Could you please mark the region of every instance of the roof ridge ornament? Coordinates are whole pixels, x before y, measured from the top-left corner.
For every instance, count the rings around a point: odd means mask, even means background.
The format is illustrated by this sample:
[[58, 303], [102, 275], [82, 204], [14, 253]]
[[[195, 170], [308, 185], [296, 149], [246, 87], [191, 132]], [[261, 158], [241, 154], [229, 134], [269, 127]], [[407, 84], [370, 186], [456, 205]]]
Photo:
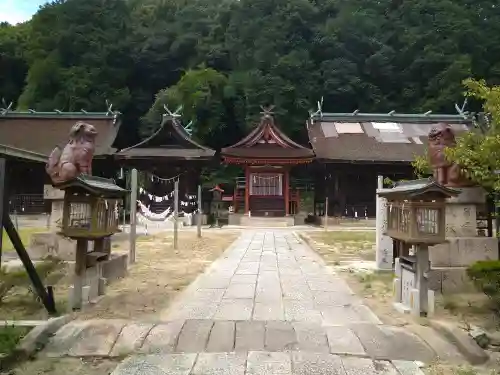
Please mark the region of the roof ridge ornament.
[[192, 132], [193, 132], [192, 126], [194, 123], [194, 121], [192, 120], [185, 126], [183, 126], [184, 130], [190, 135], [188, 136], [192, 136]]
[[167, 115], [173, 118], [180, 118], [181, 116], [181, 112], [183, 108], [183, 106], [181, 105], [173, 112], [171, 112], [166, 104], [164, 104], [163, 107], [166, 112], [167, 113], [162, 116], [167, 116]]
[[317, 101], [317, 111], [315, 112], [310, 111], [310, 118], [312, 118], [318, 115], [321, 117], [323, 117], [322, 109], [323, 103], [323, 95], [320, 100], [321, 101]]
[[469, 111], [465, 111], [465, 107], [466, 107], [468, 102], [468, 98], [466, 97], [464, 100], [462, 107], [460, 108], [456, 102], [455, 104], [455, 108], [459, 114], [465, 118], [467, 118], [468, 112]]
[[275, 107], [275, 105], [270, 105], [266, 107], [261, 105], [260, 107], [262, 110], [262, 112], [259, 112], [264, 116], [270, 116], [274, 114], [273, 110]]
[[2, 98], [2, 108], [1, 106], [0, 111], [1, 115], [5, 115], [6, 114], [11, 110], [13, 103], [12, 101], [11, 101], [8, 106], [4, 98]]

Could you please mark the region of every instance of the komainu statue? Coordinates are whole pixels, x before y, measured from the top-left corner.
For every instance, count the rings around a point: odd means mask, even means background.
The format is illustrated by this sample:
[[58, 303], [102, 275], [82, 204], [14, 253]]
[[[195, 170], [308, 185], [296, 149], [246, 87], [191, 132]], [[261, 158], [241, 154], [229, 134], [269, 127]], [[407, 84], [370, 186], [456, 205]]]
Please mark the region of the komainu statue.
[[69, 140], [63, 150], [58, 146], [54, 149], [50, 155], [46, 166], [46, 170], [50, 177], [54, 185], [71, 180], [82, 174], [92, 175], [92, 161], [95, 149], [95, 141], [97, 132], [94, 126], [83, 122], [78, 122], [70, 129]]
[[471, 181], [463, 174], [462, 170], [458, 164], [448, 161], [444, 151], [447, 147], [451, 148], [457, 145], [456, 144], [455, 135], [451, 127], [444, 123], [439, 123], [436, 127], [432, 128], [428, 136], [428, 148], [429, 160], [431, 167], [433, 170], [434, 179], [439, 183], [445, 186], [452, 187], [467, 187], [473, 185]]

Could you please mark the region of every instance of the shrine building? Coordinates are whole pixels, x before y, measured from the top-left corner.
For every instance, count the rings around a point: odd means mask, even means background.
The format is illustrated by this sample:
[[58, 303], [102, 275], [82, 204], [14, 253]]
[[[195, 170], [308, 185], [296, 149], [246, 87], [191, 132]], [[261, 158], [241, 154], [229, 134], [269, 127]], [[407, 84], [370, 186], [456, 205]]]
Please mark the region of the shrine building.
[[[281, 217], [293, 215], [299, 212], [299, 198], [298, 191], [292, 189], [290, 182], [290, 173], [293, 167], [302, 164], [312, 163], [314, 156], [314, 151], [293, 141], [282, 132], [275, 124], [271, 107], [263, 109], [259, 125], [245, 137], [234, 145], [221, 149], [221, 155], [224, 163], [240, 165], [244, 170], [245, 179], [240, 179], [235, 186], [233, 200], [234, 218], [244, 215], [248, 217]], [[232, 222], [237, 225], [237, 220]]]
[[81, 121], [92, 124], [96, 129], [98, 133], [96, 140], [95, 155], [93, 166], [97, 173], [103, 166], [109, 157], [117, 151], [113, 144], [120, 128], [120, 121], [119, 112], [111, 111], [111, 107], [107, 112], [66, 112], [56, 111], [52, 112], [24, 111], [13, 111], [8, 108], [0, 108], [0, 157], [6, 159], [7, 181], [6, 191], [9, 196], [10, 211], [22, 214], [38, 214], [51, 210], [44, 200], [44, 184], [51, 184], [45, 169], [45, 165], [49, 155], [57, 145], [63, 146], [67, 143], [70, 130], [76, 122]]
[[411, 164], [415, 157], [424, 155], [427, 147], [427, 137], [431, 129], [439, 123], [444, 123], [450, 126], [456, 134], [470, 130], [474, 124], [471, 116], [464, 114], [451, 115], [435, 114], [400, 114], [393, 112], [386, 114], [362, 113], [328, 113], [319, 111], [311, 115], [306, 124], [309, 141], [316, 156], [313, 173], [315, 192], [314, 215], [324, 216], [326, 197], [328, 197], [328, 216], [339, 216], [355, 218], [376, 217], [376, 202], [377, 176], [381, 175], [394, 181], [414, 178], [414, 172]]
[[[137, 168], [138, 170], [150, 172], [150, 180], [142, 182], [150, 195], [163, 196], [173, 191], [174, 187], [174, 180], [178, 178], [179, 182], [179, 197], [197, 195], [197, 187], [201, 182], [201, 171], [213, 158], [216, 151], [199, 143], [193, 139], [182, 123], [179, 115], [167, 113], [162, 116], [162, 120], [157, 130], [150, 136], [137, 144], [121, 150], [114, 154], [114, 158], [119, 166], [125, 168]], [[152, 212], [160, 212], [172, 205], [172, 201], [159, 201], [149, 200], [149, 204]]]

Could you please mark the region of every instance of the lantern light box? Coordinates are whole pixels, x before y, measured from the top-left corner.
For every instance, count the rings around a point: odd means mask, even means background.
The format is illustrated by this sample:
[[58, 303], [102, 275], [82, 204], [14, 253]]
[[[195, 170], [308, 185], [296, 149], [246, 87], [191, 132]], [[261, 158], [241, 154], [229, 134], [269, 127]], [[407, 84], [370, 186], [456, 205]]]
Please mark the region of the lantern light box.
[[62, 234], [73, 239], [97, 239], [107, 237], [119, 231], [118, 226], [118, 207], [119, 203], [127, 193], [128, 191], [114, 184], [114, 181], [99, 177], [82, 175], [72, 180], [58, 185], [57, 188], [65, 190], [62, 224]]
[[398, 182], [393, 188], [380, 190], [378, 195], [387, 199], [387, 227], [386, 234], [395, 239], [403, 241], [410, 244], [426, 244], [431, 245], [445, 242], [445, 205], [446, 199], [459, 195], [459, 191], [441, 185], [431, 178], [417, 180]]

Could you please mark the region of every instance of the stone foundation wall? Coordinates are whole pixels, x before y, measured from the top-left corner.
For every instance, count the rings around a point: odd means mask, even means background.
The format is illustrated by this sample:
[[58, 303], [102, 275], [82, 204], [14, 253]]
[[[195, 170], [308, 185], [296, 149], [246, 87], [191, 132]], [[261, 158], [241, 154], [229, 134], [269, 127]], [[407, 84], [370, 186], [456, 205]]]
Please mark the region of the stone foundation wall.
[[459, 197], [448, 199], [446, 207], [446, 232], [447, 242], [429, 247], [429, 257], [431, 268], [428, 274], [429, 289], [444, 293], [453, 293], [468, 292], [473, 290], [473, 286], [466, 273], [466, 269], [475, 262], [483, 260], [498, 260], [498, 243], [497, 238], [483, 237], [478, 237], [476, 227], [477, 207], [485, 203], [485, 192], [480, 188], [462, 188]]

